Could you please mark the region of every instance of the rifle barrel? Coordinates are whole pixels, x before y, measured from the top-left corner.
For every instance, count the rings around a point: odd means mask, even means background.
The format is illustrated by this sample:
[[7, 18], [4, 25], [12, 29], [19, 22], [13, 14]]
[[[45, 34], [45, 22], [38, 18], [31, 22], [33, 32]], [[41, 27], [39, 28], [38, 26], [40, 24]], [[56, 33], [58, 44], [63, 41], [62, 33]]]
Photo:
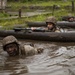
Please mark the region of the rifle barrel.
[[14, 28], [13, 30], [17, 31], [26, 30], [31, 30], [31, 28]]
[[45, 32], [45, 29], [39, 29], [37, 28], [33, 30], [30, 28], [15, 28], [12, 30], [19, 31], [23, 30], [27, 31], [32, 30], [30, 31], [37, 32]]

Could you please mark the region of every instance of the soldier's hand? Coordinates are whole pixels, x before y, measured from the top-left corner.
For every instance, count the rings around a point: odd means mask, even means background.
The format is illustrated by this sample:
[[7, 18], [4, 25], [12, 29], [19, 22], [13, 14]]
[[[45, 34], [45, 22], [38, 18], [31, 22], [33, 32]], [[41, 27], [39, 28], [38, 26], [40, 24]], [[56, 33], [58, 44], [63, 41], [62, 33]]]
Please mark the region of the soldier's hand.
[[43, 48], [39, 48], [37, 49], [38, 53], [42, 53], [44, 49]]

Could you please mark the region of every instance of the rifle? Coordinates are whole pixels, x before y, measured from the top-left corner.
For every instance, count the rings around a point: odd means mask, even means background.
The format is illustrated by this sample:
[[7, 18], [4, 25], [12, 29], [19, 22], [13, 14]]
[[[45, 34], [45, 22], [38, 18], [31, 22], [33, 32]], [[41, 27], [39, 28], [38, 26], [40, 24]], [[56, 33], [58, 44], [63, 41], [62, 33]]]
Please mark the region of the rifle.
[[16, 28], [12, 29], [16, 31], [15, 32], [23, 31], [28, 32], [49, 32], [47, 30], [38, 28], [32, 30], [31, 28]]
[[17, 32], [20, 31], [24, 30], [26, 32], [31, 30], [31, 28], [14, 28], [13, 30]]

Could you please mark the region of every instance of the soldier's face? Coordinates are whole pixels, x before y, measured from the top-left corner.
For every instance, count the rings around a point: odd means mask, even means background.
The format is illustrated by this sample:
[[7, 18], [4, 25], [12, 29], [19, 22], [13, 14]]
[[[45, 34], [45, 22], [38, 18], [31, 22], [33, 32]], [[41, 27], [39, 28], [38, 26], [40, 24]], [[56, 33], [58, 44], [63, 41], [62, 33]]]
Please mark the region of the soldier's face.
[[52, 23], [47, 23], [47, 25], [48, 29], [52, 29], [54, 27]]
[[74, 21], [74, 18], [69, 18], [69, 22], [70, 20], [71, 22]]
[[15, 56], [19, 54], [19, 49], [17, 44], [11, 43], [13, 44], [10, 44], [6, 46], [6, 50], [10, 57], [11, 56]]

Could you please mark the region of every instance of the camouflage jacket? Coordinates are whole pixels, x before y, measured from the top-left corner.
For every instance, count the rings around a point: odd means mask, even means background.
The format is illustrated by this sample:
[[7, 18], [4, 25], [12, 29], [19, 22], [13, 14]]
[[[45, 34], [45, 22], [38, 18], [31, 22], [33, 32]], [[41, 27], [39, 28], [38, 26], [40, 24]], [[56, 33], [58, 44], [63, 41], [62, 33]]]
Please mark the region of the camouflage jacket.
[[30, 56], [37, 54], [38, 54], [38, 53], [37, 49], [29, 45], [20, 45], [19, 48], [19, 55]]

